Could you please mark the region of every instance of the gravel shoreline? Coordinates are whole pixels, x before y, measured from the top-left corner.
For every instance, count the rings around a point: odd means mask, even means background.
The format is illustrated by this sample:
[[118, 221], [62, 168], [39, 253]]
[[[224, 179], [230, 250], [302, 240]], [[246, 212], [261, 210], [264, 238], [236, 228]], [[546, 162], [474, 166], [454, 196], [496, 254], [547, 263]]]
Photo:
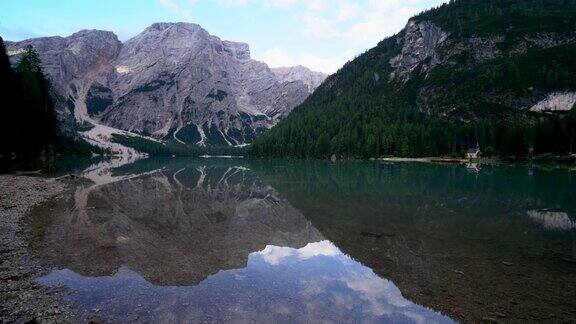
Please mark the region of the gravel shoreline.
[[57, 289], [50, 289], [36, 284], [35, 279], [47, 271], [36, 262], [30, 258], [25, 238], [26, 230], [22, 225], [22, 219], [31, 208], [53, 197], [63, 193], [68, 186], [61, 181], [46, 178], [8, 175], [0, 175], [0, 322], [5, 323], [60, 323], [73, 321], [73, 317], [68, 307], [59, 302], [62, 292]]

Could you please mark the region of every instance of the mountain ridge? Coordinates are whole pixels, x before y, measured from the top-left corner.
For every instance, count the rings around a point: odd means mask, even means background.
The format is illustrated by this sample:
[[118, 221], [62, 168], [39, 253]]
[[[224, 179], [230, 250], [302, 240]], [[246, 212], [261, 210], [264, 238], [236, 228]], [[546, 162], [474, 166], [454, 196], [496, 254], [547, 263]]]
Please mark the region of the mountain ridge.
[[[104, 142], [111, 142], [110, 131], [121, 135], [140, 136], [194, 145], [241, 145], [249, 143], [259, 134], [273, 126], [306, 98], [317, 85], [298, 80], [285, 81], [278, 78], [266, 64], [252, 59], [248, 44], [223, 40], [210, 34], [198, 24], [184, 23], [155, 23], [122, 44], [113, 32], [97, 30], [82, 30], [67, 37], [48, 37], [6, 43], [11, 60], [15, 62], [26, 46], [31, 45], [38, 51], [45, 72], [53, 84], [57, 114], [68, 132], [76, 132], [93, 144], [117, 150]], [[100, 126], [107, 129], [106, 134], [78, 130]], [[319, 74], [314, 74], [315, 81]]]
[[386, 156], [418, 157], [423, 156], [457, 155], [478, 144], [492, 155], [511, 156], [526, 156], [529, 152], [566, 154], [574, 151], [573, 117], [569, 116], [576, 99], [576, 84], [570, 76], [576, 74], [576, 66], [571, 58], [576, 51], [576, 1], [536, 0], [455, 0], [411, 18], [404, 29], [346, 64], [336, 73], [332, 75], [301, 105], [287, 118], [251, 146], [251, 154], [262, 156], [328, 157], [332, 155], [367, 158]]
[[301, 65], [296, 66], [280, 67], [271, 68], [271, 70], [282, 82], [286, 82], [303, 81], [307, 85], [309, 90], [311, 93], [319, 86], [320, 86], [326, 77], [325, 73], [313, 71], [306, 67]]

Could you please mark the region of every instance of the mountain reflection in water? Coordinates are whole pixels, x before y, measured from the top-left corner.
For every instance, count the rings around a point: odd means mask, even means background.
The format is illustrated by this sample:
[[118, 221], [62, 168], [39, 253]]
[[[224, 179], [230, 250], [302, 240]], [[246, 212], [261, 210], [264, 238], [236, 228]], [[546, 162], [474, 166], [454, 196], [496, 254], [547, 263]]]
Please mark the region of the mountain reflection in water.
[[404, 163], [346, 162], [333, 165], [323, 161], [277, 161], [168, 159], [164, 160], [147, 159], [133, 163], [107, 162], [88, 169], [70, 195], [34, 210], [28, 219], [31, 229], [30, 244], [33, 254], [53, 271], [38, 280], [48, 286], [64, 285], [70, 292], [69, 297], [83, 319], [97, 318], [105, 321], [200, 322], [240, 321], [275, 322], [435, 322], [498, 320], [523, 321], [560, 321], [576, 319], [575, 240], [576, 191], [574, 171], [505, 165], [476, 167], [472, 173], [470, 167]]
[[[46, 264], [55, 269], [37, 281], [48, 286], [66, 286], [70, 291], [68, 297], [78, 310], [81, 318], [118, 322], [130, 321], [191, 322], [217, 321], [298, 322], [338, 321], [451, 322], [450, 318], [432, 310], [415, 304], [404, 298], [398, 288], [390, 281], [379, 277], [374, 272], [343, 253], [323, 236], [307, 219], [273, 188], [265, 183], [249, 168], [229, 162], [188, 161], [163, 165], [150, 161], [134, 165], [102, 164], [86, 171], [81, 182], [70, 196], [39, 209], [31, 217], [32, 224], [37, 221], [31, 242], [32, 249]], [[42, 220], [47, 213], [50, 219], [49, 225]]]

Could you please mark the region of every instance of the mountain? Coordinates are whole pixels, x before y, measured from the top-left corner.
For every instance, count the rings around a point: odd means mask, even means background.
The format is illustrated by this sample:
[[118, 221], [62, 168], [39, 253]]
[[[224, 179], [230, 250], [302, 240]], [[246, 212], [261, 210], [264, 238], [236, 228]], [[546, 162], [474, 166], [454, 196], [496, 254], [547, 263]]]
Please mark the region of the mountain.
[[530, 153], [567, 153], [576, 150], [576, 110], [572, 109], [576, 101], [576, 63], [573, 59], [576, 49], [576, 0], [453, 0], [448, 3], [413, 17], [403, 30], [356, 58], [330, 77], [300, 106], [287, 118], [250, 147], [254, 155], [274, 156], [325, 157], [333, 154], [358, 157], [399, 156], [434, 156], [448, 154], [460, 154], [464, 150], [478, 145], [490, 154], [522, 156]]
[[299, 65], [300, 66], [289, 67], [285, 67], [271, 68], [272, 71], [277, 77], [281, 82], [289, 82], [302, 81], [307, 85], [310, 92], [311, 93], [322, 84], [322, 83], [327, 77], [324, 73], [312, 71], [306, 67]]
[[[268, 245], [302, 248], [309, 243], [322, 241], [323, 237], [298, 210], [272, 188], [261, 181], [254, 172], [247, 168], [223, 161], [221, 165], [215, 164], [207, 165], [176, 162], [166, 165], [144, 160], [139, 163], [117, 166], [117, 160], [104, 162], [85, 171], [82, 176], [87, 182], [72, 198], [57, 202], [61, 207], [53, 215], [43, 238], [59, 248], [46, 248], [45, 243], [37, 247], [38, 257], [48, 264], [63, 265], [79, 274], [90, 276], [110, 276], [126, 265], [155, 285], [168, 286], [195, 285], [220, 271], [245, 268], [251, 253], [264, 250]], [[88, 256], [92, 262], [84, 262]], [[150, 262], [152, 258], [161, 262]], [[148, 169], [152, 166], [159, 169]]]
[[92, 143], [119, 151], [127, 150], [111, 142], [114, 136], [137, 136], [152, 140], [160, 140], [199, 145], [239, 145], [249, 143], [259, 134], [273, 126], [304, 100], [319, 84], [325, 76], [302, 68], [288, 77], [279, 77], [264, 63], [251, 59], [248, 44], [220, 40], [196, 24], [182, 23], [155, 23], [138, 35], [122, 44], [112, 31], [84, 30], [67, 37], [47, 37], [7, 43], [8, 54], [15, 63], [26, 46], [32, 45], [39, 54], [45, 71], [53, 85], [57, 112], [66, 129], [75, 131]]

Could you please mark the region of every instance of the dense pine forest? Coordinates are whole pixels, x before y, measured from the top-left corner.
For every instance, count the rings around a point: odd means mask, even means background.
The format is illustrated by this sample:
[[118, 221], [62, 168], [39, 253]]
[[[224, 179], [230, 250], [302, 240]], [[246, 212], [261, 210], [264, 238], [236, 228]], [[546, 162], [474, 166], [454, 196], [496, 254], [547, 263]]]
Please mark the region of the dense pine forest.
[[58, 130], [58, 124], [50, 91], [50, 83], [43, 73], [39, 56], [32, 47], [28, 47], [16, 65], [12, 67], [2, 39], [0, 37], [0, 96], [2, 100], [0, 124], [0, 161], [3, 165], [10, 164], [10, 167], [25, 167], [40, 161], [46, 162], [51, 159], [57, 154], [76, 155], [89, 155], [94, 148], [87, 143], [72, 139]]
[[219, 156], [224, 155], [229, 156], [227, 155], [242, 156], [245, 152], [241, 147], [227, 146], [221, 146], [211, 145], [204, 147], [187, 144], [182, 144], [175, 141], [166, 141], [162, 143], [134, 136], [131, 137], [118, 135], [114, 135], [112, 140], [116, 143], [133, 148], [140, 152], [145, 153], [151, 156], [160, 156], [164, 157], [175, 156], [182, 156], [195, 157], [203, 155]]
[[374, 48], [356, 58], [326, 80], [322, 86], [287, 118], [253, 144], [250, 150], [254, 156], [325, 157], [335, 154], [343, 156], [364, 158], [387, 156], [418, 157], [423, 156], [462, 155], [466, 149], [479, 145], [487, 156], [516, 157], [542, 153], [565, 154], [576, 151], [576, 110], [545, 112], [530, 111], [530, 107], [553, 93], [576, 92], [576, 0], [454, 0], [449, 3], [416, 16], [411, 21], [415, 23], [429, 21], [438, 26], [450, 36], [405, 79], [392, 77], [396, 71], [390, 61], [401, 53], [406, 30], [381, 42]]

